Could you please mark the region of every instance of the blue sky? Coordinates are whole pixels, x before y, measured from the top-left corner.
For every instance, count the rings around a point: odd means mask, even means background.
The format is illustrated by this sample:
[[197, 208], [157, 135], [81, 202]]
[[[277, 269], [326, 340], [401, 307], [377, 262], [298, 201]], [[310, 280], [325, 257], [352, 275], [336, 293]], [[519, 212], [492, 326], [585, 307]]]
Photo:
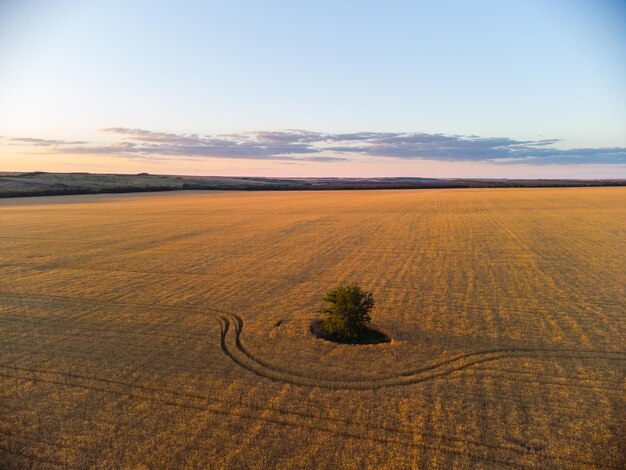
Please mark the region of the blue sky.
[[156, 173], [373, 176], [626, 177], [626, 3], [618, 1], [481, 1], [393, 2], [335, 1], [301, 2], [101, 1], [4, 1], [0, 10], [0, 170], [111, 171], [148, 171]]

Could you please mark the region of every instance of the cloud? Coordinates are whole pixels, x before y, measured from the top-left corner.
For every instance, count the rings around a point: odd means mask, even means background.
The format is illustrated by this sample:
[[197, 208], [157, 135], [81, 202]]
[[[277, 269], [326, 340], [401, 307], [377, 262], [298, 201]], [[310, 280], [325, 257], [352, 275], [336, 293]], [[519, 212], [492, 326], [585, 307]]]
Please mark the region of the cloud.
[[562, 141], [557, 139], [519, 140], [503, 137], [487, 137], [420, 133], [380, 132], [322, 133], [296, 129], [277, 131], [258, 131], [241, 133], [208, 135], [156, 132], [142, 129], [112, 127], [99, 130], [104, 133], [119, 139], [115, 142], [102, 145], [92, 143], [30, 138], [7, 138], [14, 145], [31, 145], [49, 147], [54, 153], [75, 154], [97, 154], [123, 156], [130, 158], [155, 158], [162, 159], [185, 158], [192, 159], [217, 158], [255, 160], [274, 160], [288, 162], [338, 162], [362, 157], [450, 161], [455, 162], [485, 162], [497, 164], [561, 165], [584, 164], [626, 164], [626, 147], [613, 147], [561, 149], [554, 146]]
[[49, 147], [49, 146], [68, 145], [76, 145], [87, 144], [87, 142], [81, 141], [50, 140], [49, 139], [33, 138], [27, 137], [25, 138], [6, 138], [10, 143], [10, 145], [29, 145]]
[[[194, 134], [180, 134], [153, 132], [147, 130], [122, 128], [103, 128], [101, 131], [111, 134], [121, 135], [125, 138], [139, 143], [133, 147], [128, 149], [127, 153], [149, 153], [167, 156], [191, 156], [236, 159], [292, 160], [319, 161], [336, 161], [347, 160], [343, 157], [325, 157], [319, 156], [307, 158], [299, 158], [293, 155], [318, 154], [319, 150], [310, 144], [319, 138], [319, 134], [311, 133], [307, 138], [306, 131], [265, 132], [211, 136], [201, 136]], [[95, 153], [119, 153], [120, 149], [114, 145], [95, 148]], [[73, 152], [80, 152], [81, 146], [69, 150]]]

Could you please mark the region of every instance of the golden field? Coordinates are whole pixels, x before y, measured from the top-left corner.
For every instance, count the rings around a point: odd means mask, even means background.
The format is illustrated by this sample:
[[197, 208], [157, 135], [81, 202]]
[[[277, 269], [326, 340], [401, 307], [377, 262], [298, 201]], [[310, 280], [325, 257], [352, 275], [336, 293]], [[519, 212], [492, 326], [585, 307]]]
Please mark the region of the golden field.
[[[10, 199], [0, 201], [0, 468], [277, 468], [623, 468], [626, 464], [626, 188], [573, 188], [569, 189], [493, 189], [315, 192], [201, 192]], [[351, 346], [325, 342], [309, 333], [325, 293], [339, 282], [356, 281], [375, 295], [374, 326], [393, 337], [390, 344]]]

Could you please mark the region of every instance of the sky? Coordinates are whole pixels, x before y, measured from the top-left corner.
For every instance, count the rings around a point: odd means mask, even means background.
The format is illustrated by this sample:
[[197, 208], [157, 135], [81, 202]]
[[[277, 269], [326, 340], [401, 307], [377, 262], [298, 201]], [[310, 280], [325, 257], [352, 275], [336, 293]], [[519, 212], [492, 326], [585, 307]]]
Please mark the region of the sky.
[[72, 171], [203, 175], [484, 177], [521, 178], [626, 178], [626, 2], [617, 0], [389, 1], [153, 1], [0, 0], [0, 171]]

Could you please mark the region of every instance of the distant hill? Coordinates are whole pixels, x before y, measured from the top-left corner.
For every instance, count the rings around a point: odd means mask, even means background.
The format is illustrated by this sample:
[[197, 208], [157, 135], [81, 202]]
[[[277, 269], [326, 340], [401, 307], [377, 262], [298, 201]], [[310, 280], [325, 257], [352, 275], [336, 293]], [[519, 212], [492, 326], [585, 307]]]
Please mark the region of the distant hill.
[[626, 186], [626, 180], [620, 179], [607, 180], [505, 179], [445, 179], [408, 177], [380, 178], [295, 178], [196, 176], [152, 175], [147, 173], [133, 174], [50, 173], [37, 171], [25, 173], [0, 172], [0, 197], [14, 197], [104, 193], [115, 193], [184, 190], [324, 190], [385, 189], [456, 188], [531, 187], [622, 186]]

